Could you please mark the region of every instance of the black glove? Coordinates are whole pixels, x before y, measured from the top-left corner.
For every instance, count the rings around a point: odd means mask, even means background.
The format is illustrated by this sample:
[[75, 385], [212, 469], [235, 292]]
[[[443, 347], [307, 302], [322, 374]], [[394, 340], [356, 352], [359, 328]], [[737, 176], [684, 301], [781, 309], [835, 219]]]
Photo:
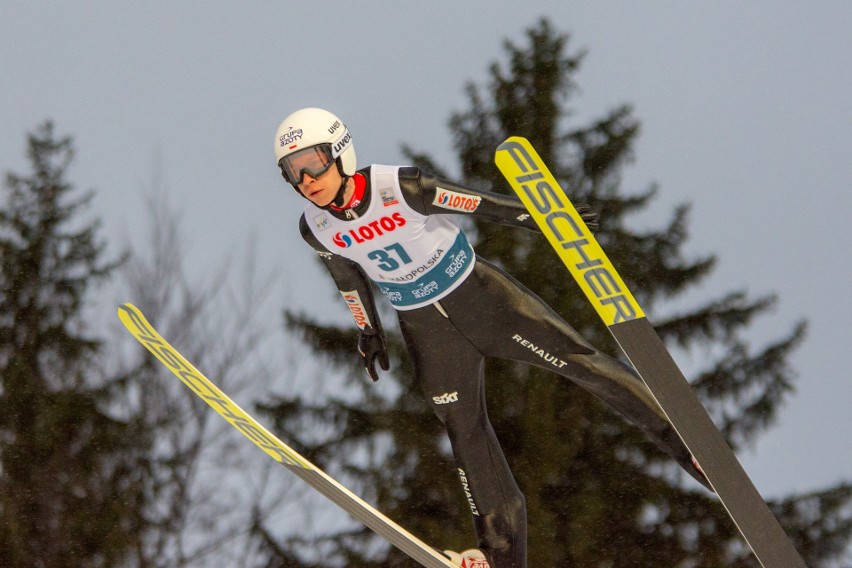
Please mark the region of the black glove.
[[600, 227], [599, 222], [599, 214], [591, 209], [591, 207], [587, 204], [582, 203], [576, 204], [575, 208], [591, 232], [594, 233], [598, 231]]
[[389, 370], [389, 362], [387, 348], [387, 344], [384, 335], [381, 331], [377, 332], [371, 328], [367, 328], [359, 333], [358, 346], [358, 350], [368, 375], [374, 381], [378, 381], [379, 377], [375, 367], [375, 362], [377, 358], [382, 369], [386, 371]]

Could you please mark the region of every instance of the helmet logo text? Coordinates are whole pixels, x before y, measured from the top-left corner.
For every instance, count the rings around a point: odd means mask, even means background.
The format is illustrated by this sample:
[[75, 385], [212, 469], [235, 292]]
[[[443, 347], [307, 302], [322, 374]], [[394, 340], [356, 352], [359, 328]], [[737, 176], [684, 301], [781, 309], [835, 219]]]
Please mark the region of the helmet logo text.
[[283, 134], [279, 139], [279, 143], [282, 148], [293, 143], [301, 139], [303, 135], [303, 129], [293, 129], [291, 126], [287, 133]]
[[347, 130], [344, 136], [338, 141], [333, 145], [333, 154], [335, 157], [340, 155], [350, 144], [352, 139], [351, 133]]

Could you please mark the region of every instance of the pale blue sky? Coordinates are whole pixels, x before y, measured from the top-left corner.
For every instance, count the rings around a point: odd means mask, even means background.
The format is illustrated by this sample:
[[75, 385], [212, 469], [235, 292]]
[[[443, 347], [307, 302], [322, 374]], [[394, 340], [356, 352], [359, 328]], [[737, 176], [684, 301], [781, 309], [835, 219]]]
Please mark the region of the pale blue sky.
[[485, 80], [487, 66], [502, 56], [502, 40], [523, 41], [523, 32], [544, 15], [589, 53], [578, 79], [582, 91], [573, 103], [581, 125], [619, 104], [631, 103], [643, 125], [634, 163], [626, 170], [624, 189], [638, 191], [657, 181], [661, 190], [647, 221], [667, 220], [675, 203], [693, 203], [689, 254], [718, 253], [719, 269], [697, 296], [714, 297], [738, 287], [755, 296], [777, 291], [780, 309], [753, 327], [755, 345], [782, 335], [802, 316], [811, 320], [810, 337], [791, 361], [800, 374], [797, 393], [782, 414], [780, 424], [740, 457], [760, 490], [769, 497], [815, 489], [852, 477], [852, 445], [846, 437], [852, 388], [846, 357], [852, 317], [849, 216], [852, 211], [852, 32], [852, 3], [848, 2], [452, 2], [239, 2], [154, 2], [4, 2], [0, 12], [0, 169], [22, 171], [25, 134], [49, 117], [61, 133], [74, 136], [79, 156], [70, 177], [78, 186], [97, 190], [95, 206], [111, 239], [142, 231], [142, 196], [157, 169], [188, 229], [188, 246], [199, 267], [218, 263], [252, 235], [257, 237], [261, 265], [296, 267], [300, 276], [286, 276], [280, 304], [304, 304], [319, 297], [324, 315], [346, 323], [349, 316], [297, 234], [296, 223], [303, 202], [281, 181], [272, 154], [272, 138], [278, 124], [292, 109], [322, 105], [343, 117], [353, 133], [360, 164], [401, 162], [400, 143], [431, 152], [445, 164], [453, 165], [447, 121], [451, 111], [465, 109], [464, 82]]

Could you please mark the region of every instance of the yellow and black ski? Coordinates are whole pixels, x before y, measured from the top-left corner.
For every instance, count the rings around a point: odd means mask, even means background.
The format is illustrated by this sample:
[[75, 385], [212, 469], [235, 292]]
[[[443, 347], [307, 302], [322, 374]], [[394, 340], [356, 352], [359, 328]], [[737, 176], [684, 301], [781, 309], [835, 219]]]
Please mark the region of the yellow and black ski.
[[241, 408], [192, 365], [160, 335], [137, 308], [130, 304], [122, 304], [118, 310], [118, 316], [130, 333], [154, 355], [188, 387], [245, 436], [270, 456], [366, 526], [381, 536], [424, 567], [437, 568], [457, 567], [435, 549], [423, 542], [363, 500], [279, 439]]
[[499, 146], [495, 155], [496, 164], [533, 217], [560, 258], [576, 280], [619, 345], [645, 383], [675, 429], [702, 469], [730, 516], [759, 561], [766, 568], [806, 568], [805, 564], [696, 395], [631, 293], [537, 152], [524, 137], [510, 137]]

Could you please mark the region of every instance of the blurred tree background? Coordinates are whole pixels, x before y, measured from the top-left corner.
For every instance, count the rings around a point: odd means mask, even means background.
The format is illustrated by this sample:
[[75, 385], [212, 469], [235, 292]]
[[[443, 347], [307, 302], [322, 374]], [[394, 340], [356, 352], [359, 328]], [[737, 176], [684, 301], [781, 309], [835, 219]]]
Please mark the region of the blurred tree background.
[[[257, 405], [280, 436], [420, 537], [441, 547], [462, 549], [475, 545], [469, 510], [455, 474], [445, 434], [421, 397], [390, 307], [385, 312], [394, 365], [378, 384], [368, 381], [359, 365], [354, 328], [319, 325], [314, 314], [286, 309], [286, 333], [302, 338], [322, 371], [301, 368], [299, 361], [264, 363], [264, 303], [269, 300], [270, 280], [254, 279], [250, 247], [241, 290], [228, 289], [227, 267], [191, 277], [186, 267], [179, 224], [160, 192], [150, 199], [151, 233], [145, 248], [109, 258], [98, 220], [86, 213], [93, 193], [77, 191], [68, 178], [74, 143], [45, 122], [25, 141], [30, 172], [6, 174], [0, 207], [0, 566], [12, 568], [67, 566], [130, 566], [397, 567], [412, 563], [330, 505], [336, 524], [316, 523], [311, 507], [300, 504], [311, 491], [261, 455], [262, 468], [243, 458], [256, 451], [188, 393], [147, 354], [106, 349], [106, 333], [89, 308], [108, 285], [117, 283], [188, 358], [231, 394], [281, 374], [301, 375], [301, 385]], [[494, 150], [509, 134], [528, 137], [571, 196], [601, 211], [600, 242], [672, 350], [696, 362], [690, 372], [692, 384], [735, 450], [745, 448], [774, 423], [795, 386], [789, 356], [805, 338], [804, 321], [757, 348], [748, 339], [749, 326], [777, 302], [772, 293], [755, 298], [738, 289], [717, 298], [704, 298], [700, 286], [714, 268], [716, 257], [687, 258], [689, 206], [676, 207], [661, 227], [646, 227], [636, 220], [653, 205], [656, 187], [635, 191], [622, 187], [622, 172], [632, 159], [640, 124], [626, 104], [587, 124], [578, 124], [571, 107], [584, 54], [571, 49], [570, 38], [543, 19], [527, 30], [523, 44], [507, 42], [485, 85], [467, 85], [468, 107], [449, 118], [461, 181], [473, 187], [509, 192], [493, 163]], [[742, 568], [757, 566], [721, 506], [638, 433], [581, 389], [544, 371], [501, 361], [489, 361], [486, 371], [489, 413], [527, 501], [530, 525], [529, 566]], [[599, 348], [616, 355], [616, 346], [541, 235], [473, 222], [466, 226], [479, 254], [499, 264], [542, 297]], [[850, 546], [852, 485], [844, 483], [807, 494], [788, 496], [770, 504], [811, 567], [829, 567]], [[445, 176], [451, 169], [424, 152], [405, 147], [410, 162]], [[329, 278], [328, 302], [340, 302]]]
[[105, 374], [100, 339], [89, 334], [81, 315], [89, 289], [103, 282], [117, 265], [104, 258], [104, 244], [97, 236], [98, 223], [80, 220], [80, 212], [91, 199], [91, 193], [78, 197], [65, 177], [74, 152], [70, 138], [57, 138], [51, 123], [45, 123], [29, 136], [26, 152], [33, 171], [27, 176], [7, 175], [0, 219], [0, 255], [3, 259], [0, 288], [0, 481], [0, 566], [93, 566], [113, 564], [136, 548], [144, 531], [144, 460], [151, 441], [134, 414], [120, 419], [109, 412], [110, 403], [126, 395], [124, 377]]
[[[103, 301], [110, 284], [121, 289], [123, 298], [131, 297], [195, 361], [214, 374], [221, 385], [237, 395], [249, 381], [271, 381], [258, 353], [269, 330], [261, 331], [262, 305], [271, 288], [269, 279], [254, 279], [251, 249], [240, 272], [245, 276], [238, 292], [227, 288], [227, 269], [216, 269], [199, 280], [188, 276], [179, 220], [169, 206], [162, 187], [154, 187], [147, 199], [150, 237], [143, 252], [131, 249], [114, 259], [107, 258], [106, 242], [100, 235], [100, 222], [87, 213], [94, 192], [79, 192], [67, 177], [75, 155], [72, 137], [57, 135], [52, 122], [45, 122], [27, 137], [28, 174], [7, 173], [0, 206], [0, 558], [0, 567], [17, 568], [138, 566], [161, 567], [249, 565], [251, 521], [266, 517], [282, 491], [261, 492], [267, 499], [267, 510], [250, 506], [261, 494], [247, 490], [251, 478], [262, 489], [274, 462], [246, 472], [244, 456], [252, 450], [237, 439], [221, 434], [231, 428], [196, 400], [158, 363], [135, 347], [128, 353], [106, 349], [109, 326], [104, 326], [103, 308], [112, 322], [117, 302]], [[114, 338], [126, 339], [116, 326]]]

